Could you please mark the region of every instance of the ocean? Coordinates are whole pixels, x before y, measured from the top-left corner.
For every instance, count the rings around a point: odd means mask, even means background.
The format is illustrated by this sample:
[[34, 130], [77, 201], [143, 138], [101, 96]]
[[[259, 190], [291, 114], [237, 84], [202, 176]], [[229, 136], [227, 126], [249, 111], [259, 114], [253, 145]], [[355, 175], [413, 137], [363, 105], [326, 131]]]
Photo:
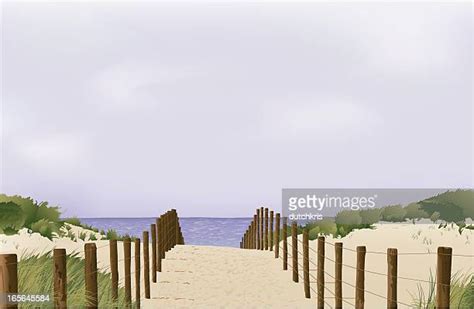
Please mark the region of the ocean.
[[[253, 218], [189, 218], [180, 218], [180, 225], [185, 240], [185, 244], [194, 245], [222, 246], [229, 247], [239, 247], [242, 236]], [[150, 229], [150, 224], [155, 223], [155, 218], [80, 218], [81, 222], [92, 226], [102, 230], [115, 229], [119, 235], [127, 234], [137, 237], [142, 237], [142, 231]]]

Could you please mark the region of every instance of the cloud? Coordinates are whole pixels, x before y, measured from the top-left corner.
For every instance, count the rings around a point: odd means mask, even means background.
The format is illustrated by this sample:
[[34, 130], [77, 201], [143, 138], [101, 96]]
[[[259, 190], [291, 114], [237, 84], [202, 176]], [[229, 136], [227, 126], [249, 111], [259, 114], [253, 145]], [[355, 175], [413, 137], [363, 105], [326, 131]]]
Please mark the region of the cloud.
[[337, 139], [342, 137], [367, 133], [373, 130], [382, 123], [382, 116], [374, 110], [366, 106], [348, 100], [340, 99], [316, 99], [311, 103], [300, 103], [272, 104], [267, 106], [263, 112], [262, 131], [263, 136], [274, 139], [283, 138], [288, 138], [305, 139], [309, 138], [324, 139]]
[[153, 94], [149, 89], [176, 83], [184, 79], [195, 75], [197, 73], [189, 69], [171, 67], [155, 64], [151, 60], [141, 59], [140, 61], [128, 62], [110, 66], [100, 71], [93, 76], [88, 84], [88, 101], [105, 108], [109, 109], [120, 109], [152, 104], [157, 101], [153, 99]]
[[37, 137], [31, 137], [9, 142], [10, 146], [14, 149], [22, 162], [27, 166], [41, 169], [47, 172], [55, 171], [58, 172], [65, 172], [80, 167], [81, 163], [86, 159], [87, 149], [85, 142], [75, 135], [62, 134], [52, 134], [47, 136]]

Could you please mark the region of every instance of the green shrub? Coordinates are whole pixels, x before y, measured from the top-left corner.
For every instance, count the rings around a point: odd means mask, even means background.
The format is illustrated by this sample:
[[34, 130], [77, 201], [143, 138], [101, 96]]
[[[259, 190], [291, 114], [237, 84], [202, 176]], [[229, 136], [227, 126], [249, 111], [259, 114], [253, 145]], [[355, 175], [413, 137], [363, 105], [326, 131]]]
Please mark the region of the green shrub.
[[96, 235], [92, 233], [91, 233], [89, 237], [89, 241], [96, 241], [97, 239]]
[[108, 231], [107, 229], [106, 235], [106, 239], [110, 240], [119, 239], [119, 237], [117, 233], [114, 229], [109, 229]]
[[79, 226], [81, 226], [81, 224], [80, 220], [76, 217], [70, 217], [72, 218], [67, 218], [63, 221], [72, 225]]
[[405, 219], [406, 212], [404, 208], [400, 205], [391, 205], [393, 206], [388, 206], [383, 208], [382, 211], [382, 219], [383, 221], [394, 222], [403, 222]]
[[382, 209], [378, 208], [375, 208], [371, 209], [362, 210], [359, 212], [361, 219], [361, 224], [367, 225], [371, 225], [376, 223], [380, 221], [381, 216], [382, 212]]
[[79, 236], [79, 240], [80, 239], [83, 241], [85, 241], [87, 236], [87, 233], [83, 232], [80, 232]]
[[419, 220], [423, 218], [429, 218], [429, 214], [420, 207], [422, 206], [417, 203], [412, 203], [404, 207], [406, 213], [405, 218], [408, 219], [412, 220], [413, 224], [417, 220]]
[[358, 211], [344, 210], [342, 211], [341, 211], [337, 214], [335, 219], [335, 223], [339, 225], [356, 225], [361, 224], [362, 219]]
[[313, 240], [318, 238], [320, 232], [320, 228], [317, 226], [309, 230], [308, 235], [309, 240]]
[[46, 237], [51, 240], [54, 236], [54, 233], [59, 234], [59, 228], [56, 224], [45, 219], [41, 219], [31, 225], [31, 230], [40, 234], [45, 237]]
[[24, 226], [25, 218], [20, 206], [13, 202], [2, 202], [0, 205], [0, 233], [11, 234], [15, 234], [20, 229]]

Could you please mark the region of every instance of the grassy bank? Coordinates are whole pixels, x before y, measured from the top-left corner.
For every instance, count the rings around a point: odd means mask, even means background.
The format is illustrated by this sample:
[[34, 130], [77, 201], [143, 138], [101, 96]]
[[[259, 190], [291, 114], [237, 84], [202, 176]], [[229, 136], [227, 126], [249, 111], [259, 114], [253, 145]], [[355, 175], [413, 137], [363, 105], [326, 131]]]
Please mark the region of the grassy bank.
[[[23, 294], [49, 294], [51, 302], [47, 303], [25, 304], [21, 305], [20, 308], [51, 308], [53, 297], [53, 263], [51, 254], [37, 256], [33, 255], [23, 259], [19, 263], [18, 268], [19, 276], [18, 280], [19, 284], [19, 292]], [[82, 308], [86, 307], [84, 272], [84, 260], [75, 256], [67, 255], [67, 300], [69, 308]], [[118, 303], [114, 303], [111, 298], [111, 281], [110, 274], [103, 272], [98, 272], [98, 284], [99, 308], [112, 308], [116, 306], [119, 308], [125, 308], [125, 292], [123, 288], [119, 288], [119, 298]]]

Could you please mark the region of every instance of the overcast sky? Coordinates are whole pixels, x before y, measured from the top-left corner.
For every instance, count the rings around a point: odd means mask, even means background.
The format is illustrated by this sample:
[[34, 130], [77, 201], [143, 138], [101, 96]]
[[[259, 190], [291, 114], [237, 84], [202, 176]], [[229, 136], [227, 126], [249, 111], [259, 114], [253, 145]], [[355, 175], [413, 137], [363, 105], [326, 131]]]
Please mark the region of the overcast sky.
[[471, 3], [420, 4], [400, 3], [229, 3], [216, 5], [207, 3], [97, 2], [32, 3], [2, 1], [2, 189], [4, 193], [26, 195], [61, 206], [67, 215], [88, 216], [153, 216], [172, 206], [185, 216], [248, 216], [260, 205], [281, 209], [281, 188], [360, 187], [364, 188], [469, 187], [473, 186], [472, 27]]

